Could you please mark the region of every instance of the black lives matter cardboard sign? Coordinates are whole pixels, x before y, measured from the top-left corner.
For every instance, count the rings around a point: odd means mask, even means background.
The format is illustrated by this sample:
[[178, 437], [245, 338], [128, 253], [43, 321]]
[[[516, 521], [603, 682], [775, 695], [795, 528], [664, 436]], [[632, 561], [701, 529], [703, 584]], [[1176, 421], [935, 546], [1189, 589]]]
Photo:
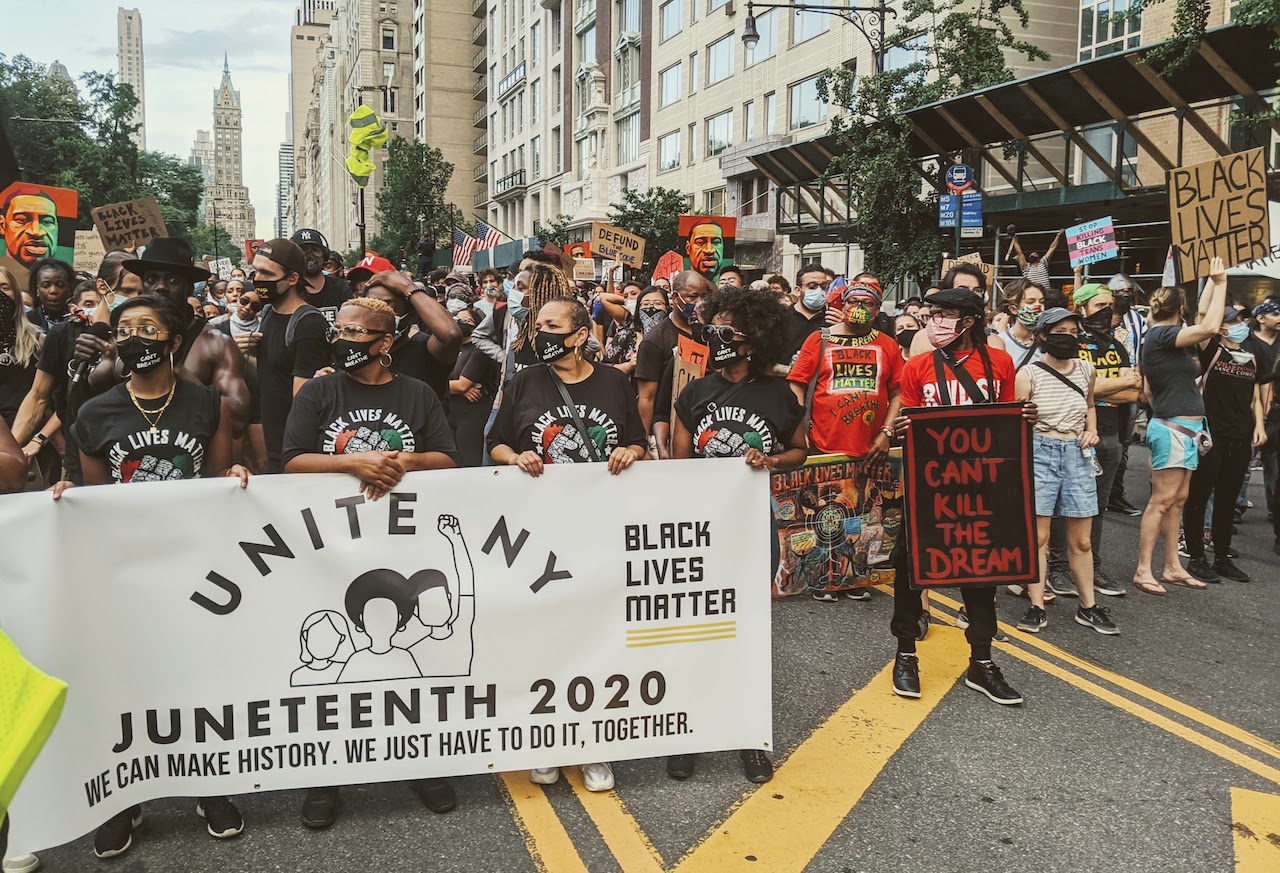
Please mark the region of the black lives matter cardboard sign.
[[913, 408], [902, 410], [911, 422], [904, 450], [904, 497], [908, 535], [906, 544], [912, 585], [919, 588], [985, 586], [1036, 581], [1038, 569], [1031, 425], [1023, 417], [1020, 402], [956, 407]]
[[106, 250], [125, 249], [134, 250], [138, 245], [145, 246], [154, 238], [168, 235], [159, 204], [154, 197], [144, 197], [133, 200], [95, 208], [91, 212], [91, 217]]
[[1269, 211], [1267, 201], [1267, 172], [1265, 152], [1259, 148], [1228, 155], [1203, 163], [1169, 170], [1167, 175], [1173, 256], [1178, 281], [1183, 283], [1208, 276], [1212, 257], [1221, 257], [1228, 268], [1266, 257], [1270, 254]]

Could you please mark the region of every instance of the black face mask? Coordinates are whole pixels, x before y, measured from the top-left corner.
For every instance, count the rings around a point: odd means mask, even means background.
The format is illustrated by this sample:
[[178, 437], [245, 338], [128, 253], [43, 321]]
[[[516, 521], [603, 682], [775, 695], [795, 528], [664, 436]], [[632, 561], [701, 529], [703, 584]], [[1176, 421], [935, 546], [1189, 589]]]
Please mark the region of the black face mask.
[[338, 368], [345, 372], [353, 372], [366, 366], [374, 360], [372, 348], [379, 340], [374, 340], [364, 343], [358, 343], [346, 340], [337, 340], [333, 345], [335, 363]]
[[708, 364], [709, 368], [718, 370], [742, 360], [746, 357], [741, 351], [746, 342], [738, 340], [733, 340], [726, 342], [720, 337], [718, 333], [713, 331], [708, 336], [709, 359]]
[[1131, 310], [1132, 299], [1129, 294], [1123, 294], [1117, 293], [1113, 299], [1113, 304], [1114, 312], [1122, 317]]
[[166, 357], [166, 341], [154, 339], [149, 340], [134, 336], [116, 343], [117, 355], [126, 373], [146, 373], [160, 365]]
[[535, 338], [535, 350], [540, 360], [549, 364], [559, 360], [570, 354], [574, 350], [565, 344], [565, 340], [573, 333], [558, 334], [545, 331], [537, 331]]
[[278, 284], [284, 279], [274, 280], [267, 280], [255, 278], [253, 281], [253, 289], [260, 299], [268, 303], [280, 301], [288, 292], [288, 289], [281, 291]]
[[1095, 313], [1083, 319], [1084, 325], [1091, 330], [1097, 332], [1110, 332], [1112, 328], [1113, 310], [1111, 306], [1107, 306]]
[[1066, 360], [1078, 357], [1080, 349], [1080, 343], [1078, 338], [1069, 334], [1050, 334], [1043, 339], [1041, 344], [1047, 354], [1055, 358]]
[[640, 309], [638, 313], [639, 319], [639, 324], [644, 334], [646, 335], [667, 319], [667, 311], [657, 308], [655, 309]]
[[458, 322], [459, 328], [464, 337], [470, 337], [475, 329], [476, 325], [471, 323]]

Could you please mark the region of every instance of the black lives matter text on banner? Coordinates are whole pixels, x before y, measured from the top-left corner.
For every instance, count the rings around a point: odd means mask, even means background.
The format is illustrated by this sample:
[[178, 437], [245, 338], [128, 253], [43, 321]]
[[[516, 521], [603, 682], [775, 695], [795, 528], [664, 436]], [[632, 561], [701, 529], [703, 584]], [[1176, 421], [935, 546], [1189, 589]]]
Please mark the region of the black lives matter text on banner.
[[1267, 169], [1264, 149], [1259, 148], [1224, 156], [1204, 163], [1172, 169], [1167, 174], [1173, 255], [1178, 281], [1182, 283], [1208, 276], [1211, 259], [1221, 257], [1228, 268], [1269, 256], [1271, 250], [1267, 196]]
[[592, 227], [592, 249], [595, 253], [615, 260], [634, 269], [638, 269], [643, 261], [645, 246], [645, 238], [601, 222], [593, 222]]
[[154, 197], [145, 197], [95, 208], [91, 212], [91, 217], [106, 250], [125, 249], [132, 250], [139, 246], [146, 246], [152, 238], [168, 236], [167, 230], [159, 204]]
[[903, 409], [911, 422], [904, 450], [904, 496], [908, 535], [907, 542], [911, 580], [915, 588], [978, 586], [1035, 581], [1038, 571], [1031, 426], [1023, 417], [1022, 403], [1010, 403], [959, 407], [934, 407]]
[[[42, 493], [0, 496], [0, 539], [6, 558], [0, 580], [0, 612], [7, 632], [28, 660], [71, 687], [61, 720], [13, 801], [12, 852], [36, 851], [80, 837], [130, 805], [164, 797], [191, 797], [496, 772], [717, 750], [771, 747], [768, 477], [744, 475], [740, 459], [672, 461], [615, 477], [598, 464], [552, 465], [536, 480], [512, 468], [410, 472], [384, 500], [368, 503], [347, 475], [292, 475], [254, 478], [245, 491], [230, 479], [175, 481], [156, 488], [76, 488], [55, 503]], [[189, 505], [233, 522], [229, 542], [211, 543], [181, 512]], [[567, 526], [546, 508], [566, 493], [619, 511], [585, 514]], [[100, 541], [96, 549], [21, 549], [16, 543]], [[103, 517], [130, 519], [107, 540], [93, 539]], [[716, 495], [710, 502], [671, 500], [676, 493]]]

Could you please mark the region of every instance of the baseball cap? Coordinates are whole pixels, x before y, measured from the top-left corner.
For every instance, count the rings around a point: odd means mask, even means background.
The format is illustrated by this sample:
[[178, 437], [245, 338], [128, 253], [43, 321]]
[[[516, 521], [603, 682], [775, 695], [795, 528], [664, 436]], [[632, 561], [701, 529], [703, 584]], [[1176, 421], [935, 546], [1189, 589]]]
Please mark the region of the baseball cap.
[[971, 289], [963, 288], [953, 288], [936, 292], [928, 296], [923, 300], [926, 305], [955, 309], [966, 315], [972, 315], [981, 316], [984, 312], [984, 305], [981, 297]]
[[291, 241], [300, 246], [306, 244], [317, 245], [324, 249], [327, 254], [330, 250], [326, 239], [320, 231], [313, 229], [300, 229], [291, 236]]
[[1235, 322], [1248, 316], [1248, 310], [1243, 310], [1237, 309], [1233, 306], [1228, 305], [1224, 309], [1222, 324]]
[[377, 273], [397, 269], [390, 261], [383, 257], [376, 255], [369, 255], [362, 259], [353, 267], [347, 271], [346, 278], [353, 282], [362, 281]]
[[1062, 307], [1055, 307], [1044, 311], [1038, 317], [1034, 327], [1036, 331], [1047, 330], [1057, 324], [1069, 319], [1074, 319], [1078, 323], [1082, 320], [1079, 314]]
[[1111, 290], [1106, 286], [1099, 283], [1087, 283], [1082, 285], [1074, 291], [1072, 301], [1074, 306], [1079, 306], [1091, 299], [1101, 294], [1112, 294]]
[[305, 257], [300, 247], [289, 239], [277, 238], [260, 244], [255, 254], [266, 257], [279, 265], [288, 272], [293, 272], [301, 275], [305, 273], [306, 267]]

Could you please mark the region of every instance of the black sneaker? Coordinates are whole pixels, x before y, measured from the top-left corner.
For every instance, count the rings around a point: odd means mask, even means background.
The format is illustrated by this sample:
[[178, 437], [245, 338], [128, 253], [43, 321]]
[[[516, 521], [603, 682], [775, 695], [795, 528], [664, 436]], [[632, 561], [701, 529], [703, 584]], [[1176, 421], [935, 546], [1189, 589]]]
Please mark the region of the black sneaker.
[[[1233, 560], [1240, 557], [1240, 553], [1233, 547], [1228, 547], [1225, 553], [1225, 557]], [[1206, 548], [1213, 551], [1217, 557], [1216, 545], [1211, 542], [1206, 544]]]
[[301, 821], [307, 827], [315, 829], [322, 829], [330, 827], [337, 819], [341, 809], [341, 801], [338, 787], [309, 788], [304, 798], [301, 815]]
[[450, 784], [442, 778], [409, 781], [409, 787], [413, 792], [430, 811], [437, 814], [447, 813], [455, 809], [457, 805], [456, 793]]
[[1136, 517], [1142, 515], [1142, 510], [1135, 507], [1130, 504], [1122, 497], [1113, 497], [1109, 502], [1107, 508], [1110, 511], [1126, 515], [1132, 517]]
[[1047, 626], [1047, 616], [1045, 610], [1039, 607], [1032, 605], [1018, 622], [1016, 626], [1020, 630], [1032, 633], [1039, 633], [1040, 630]]
[[1095, 605], [1095, 607], [1087, 609], [1083, 607], [1078, 608], [1075, 617], [1075, 622], [1090, 628], [1103, 635], [1119, 635], [1119, 628], [1110, 620], [1107, 608]]
[[1095, 570], [1094, 587], [1094, 591], [1099, 594], [1116, 597], [1126, 595], [1126, 589], [1119, 583], [1110, 578], [1104, 571], [1099, 568]]
[[839, 601], [838, 594], [834, 592], [826, 591], [812, 593], [813, 600], [820, 602], [834, 603]]
[[1209, 563], [1204, 556], [1191, 560], [1187, 566], [1187, 572], [1194, 577], [1205, 583], [1220, 583], [1221, 579], [1219, 575]]
[[[964, 630], [971, 626], [964, 607], [961, 607], [957, 616], [957, 628]], [[997, 625], [993, 635], [993, 640], [1000, 642], [1008, 642], [1008, 636]]]
[[899, 652], [896, 656], [893, 671], [893, 691], [897, 696], [916, 699], [921, 697], [918, 664], [918, 658], [916, 654]]
[[1006, 683], [999, 668], [990, 661], [971, 660], [970, 664], [965, 676], [965, 685], [970, 688], [982, 692], [993, 701], [1002, 705], [1015, 705], [1024, 703], [1023, 697]]
[[94, 854], [101, 859], [116, 857], [124, 854], [130, 849], [132, 842], [132, 832], [139, 827], [143, 819], [141, 806], [136, 805], [114, 816], [97, 829], [94, 841]]
[[695, 769], [696, 755], [691, 754], [669, 756], [666, 760], [666, 770], [669, 777], [678, 781], [685, 781], [693, 775]]
[[1047, 588], [1058, 596], [1073, 597], [1078, 596], [1073, 580], [1069, 572], [1060, 570], [1050, 570], [1048, 574], [1047, 584]]
[[243, 831], [244, 821], [236, 806], [226, 797], [205, 797], [197, 800], [196, 813], [206, 821], [209, 834], [218, 839], [227, 839], [237, 836]]
[[1252, 581], [1251, 577], [1246, 573], [1237, 567], [1229, 557], [1221, 557], [1214, 560], [1213, 569], [1219, 576], [1236, 582], [1247, 583]]
[[918, 627], [916, 637], [916, 641], [924, 641], [927, 637], [932, 620], [931, 613], [927, 610], [923, 610], [918, 620]]
[[767, 754], [761, 750], [742, 750], [740, 753], [744, 774], [751, 783], [761, 784], [769, 782], [773, 777], [773, 765]]
[[856, 601], [867, 601], [871, 600], [871, 593], [868, 587], [863, 587], [847, 590], [843, 593], [846, 599]]

